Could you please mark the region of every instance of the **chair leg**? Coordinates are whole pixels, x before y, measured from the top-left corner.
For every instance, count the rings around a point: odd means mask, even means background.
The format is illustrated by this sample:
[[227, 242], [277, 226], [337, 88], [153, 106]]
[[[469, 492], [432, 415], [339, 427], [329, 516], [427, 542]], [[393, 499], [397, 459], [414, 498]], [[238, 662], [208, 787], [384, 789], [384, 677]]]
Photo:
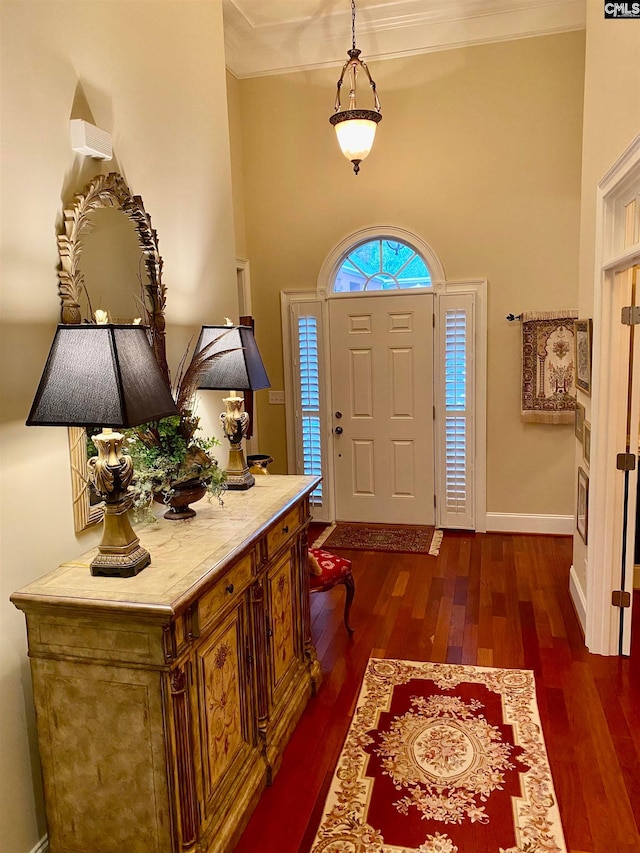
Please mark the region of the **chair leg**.
[[353, 636], [354, 630], [349, 624], [349, 617], [352, 603], [354, 598], [355, 590], [355, 585], [352, 573], [345, 576], [343, 583], [344, 583], [346, 589], [346, 593], [344, 613], [344, 623], [349, 636]]

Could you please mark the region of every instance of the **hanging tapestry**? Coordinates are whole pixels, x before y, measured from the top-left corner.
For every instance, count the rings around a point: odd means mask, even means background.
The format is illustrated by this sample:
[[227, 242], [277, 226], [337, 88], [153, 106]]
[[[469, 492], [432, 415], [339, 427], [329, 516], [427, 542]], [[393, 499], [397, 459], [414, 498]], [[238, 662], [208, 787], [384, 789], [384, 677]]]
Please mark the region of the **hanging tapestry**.
[[537, 423], [574, 424], [575, 394], [574, 330], [573, 321], [579, 314], [574, 310], [543, 312], [526, 312], [521, 315], [522, 327], [522, 416], [524, 421]]

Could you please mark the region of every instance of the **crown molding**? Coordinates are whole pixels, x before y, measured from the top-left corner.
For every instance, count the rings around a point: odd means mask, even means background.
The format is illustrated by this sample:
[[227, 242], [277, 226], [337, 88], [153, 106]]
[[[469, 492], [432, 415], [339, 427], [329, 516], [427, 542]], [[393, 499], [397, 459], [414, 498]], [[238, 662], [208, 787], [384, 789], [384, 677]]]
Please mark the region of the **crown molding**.
[[[366, 5], [360, 0], [356, 22], [357, 44], [367, 62], [487, 43], [525, 38], [583, 29], [586, 25], [586, 0], [467, 0], [454, 4], [447, 0], [392, 0]], [[223, 0], [227, 68], [239, 79], [342, 65], [346, 59], [346, 51], [351, 45], [350, 14], [322, 11], [322, 0], [296, 0], [295, 5], [282, 0]], [[296, 17], [283, 16], [284, 9], [296, 9]]]

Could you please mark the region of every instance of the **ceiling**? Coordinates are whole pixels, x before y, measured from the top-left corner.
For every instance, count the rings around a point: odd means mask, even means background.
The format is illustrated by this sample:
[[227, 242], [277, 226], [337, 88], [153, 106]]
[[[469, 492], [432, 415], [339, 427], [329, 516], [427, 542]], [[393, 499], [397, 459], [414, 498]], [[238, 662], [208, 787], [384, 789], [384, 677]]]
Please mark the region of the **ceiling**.
[[[585, 28], [587, 0], [356, 0], [356, 28], [357, 44], [365, 61], [409, 55], [476, 44], [549, 34]], [[351, 45], [351, 0], [223, 0], [226, 59], [227, 67], [238, 78], [248, 77], [342, 64]]]

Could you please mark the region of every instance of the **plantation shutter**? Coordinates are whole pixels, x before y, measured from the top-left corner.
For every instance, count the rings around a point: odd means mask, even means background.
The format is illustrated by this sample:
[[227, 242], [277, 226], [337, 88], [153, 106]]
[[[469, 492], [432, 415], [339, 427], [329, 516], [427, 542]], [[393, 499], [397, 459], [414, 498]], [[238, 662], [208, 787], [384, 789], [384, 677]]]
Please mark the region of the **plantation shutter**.
[[[321, 305], [316, 302], [299, 302], [292, 305], [295, 340], [294, 366], [296, 406], [296, 469], [298, 473], [325, 476], [324, 453], [321, 418], [320, 374], [321, 328]], [[323, 485], [322, 482], [310, 496], [312, 507], [321, 508], [323, 504]]]
[[473, 403], [474, 399], [473, 328], [473, 294], [443, 294], [439, 302], [439, 331], [440, 385], [436, 413], [437, 446], [440, 459], [440, 504], [437, 508], [437, 521], [439, 526], [451, 528], [475, 529], [475, 490], [473, 464], [475, 440]]

